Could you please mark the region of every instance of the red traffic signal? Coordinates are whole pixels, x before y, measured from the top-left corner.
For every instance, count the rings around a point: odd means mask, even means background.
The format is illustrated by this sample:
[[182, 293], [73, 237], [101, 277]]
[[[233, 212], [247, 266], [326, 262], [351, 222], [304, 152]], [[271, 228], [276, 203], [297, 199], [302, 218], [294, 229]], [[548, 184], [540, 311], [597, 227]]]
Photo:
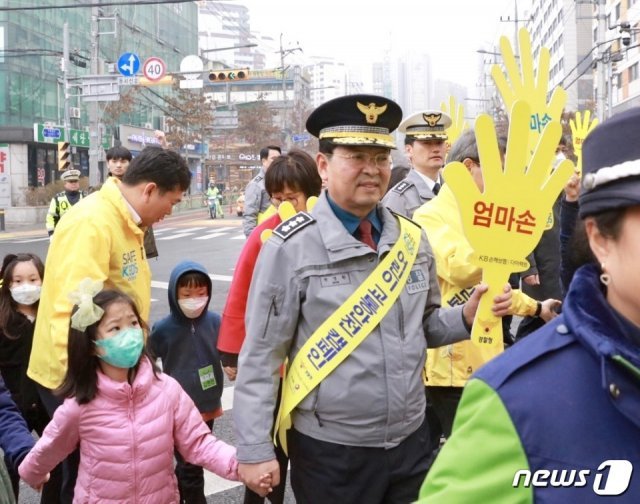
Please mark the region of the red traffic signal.
[[245, 80], [249, 78], [249, 69], [235, 69], [233, 70], [213, 70], [209, 72], [209, 80], [212, 82], [221, 82], [237, 80]]

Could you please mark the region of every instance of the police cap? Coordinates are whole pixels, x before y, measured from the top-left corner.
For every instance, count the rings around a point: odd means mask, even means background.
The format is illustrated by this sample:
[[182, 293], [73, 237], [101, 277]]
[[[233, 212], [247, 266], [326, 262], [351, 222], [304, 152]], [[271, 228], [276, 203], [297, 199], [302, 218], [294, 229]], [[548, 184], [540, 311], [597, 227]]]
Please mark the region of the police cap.
[[588, 135], [583, 144], [583, 177], [580, 198], [580, 218], [610, 210], [640, 205], [640, 142], [638, 142], [638, 131], [640, 131], [640, 107], [636, 107], [612, 117], [599, 125]]
[[413, 114], [404, 120], [399, 127], [399, 131], [403, 133], [408, 137], [419, 140], [447, 140], [446, 130], [451, 126], [452, 121], [449, 115], [439, 110], [425, 110]]
[[307, 131], [321, 140], [328, 140], [337, 145], [352, 146], [367, 146], [396, 148], [395, 142], [391, 134], [398, 126], [402, 117], [402, 111], [399, 105], [390, 99], [380, 96], [360, 94], [345, 96], [333, 99], [319, 106], [309, 117], [306, 123]]
[[73, 169], [64, 172], [61, 176], [61, 180], [65, 182], [76, 181], [80, 180], [79, 179], [81, 174], [79, 170]]

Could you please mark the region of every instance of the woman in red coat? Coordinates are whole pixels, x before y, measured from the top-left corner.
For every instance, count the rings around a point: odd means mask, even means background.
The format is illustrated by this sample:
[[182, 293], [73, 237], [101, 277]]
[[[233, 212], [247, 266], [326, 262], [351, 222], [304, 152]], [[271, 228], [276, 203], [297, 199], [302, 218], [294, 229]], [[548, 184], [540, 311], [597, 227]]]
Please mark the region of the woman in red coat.
[[[262, 245], [274, 229], [283, 221], [301, 211], [306, 211], [308, 198], [319, 196], [323, 184], [313, 158], [303, 151], [294, 149], [274, 160], [265, 175], [265, 188], [278, 212], [255, 228], [250, 235], [239, 256], [223, 313], [217, 346], [220, 353], [224, 371], [230, 380], [236, 380], [238, 356], [245, 338], [245, 316], [248, 292], [256, 261]], [[280, 484], [267, 496], [273, 504], [279, 504], [283, 502], [287, 466], [288, 460], [280, 448], [276, 447], [277, 457], [280, 464]], [[263, 503], [264, 499], [247, 488], [244, 501], [245, 504]]]

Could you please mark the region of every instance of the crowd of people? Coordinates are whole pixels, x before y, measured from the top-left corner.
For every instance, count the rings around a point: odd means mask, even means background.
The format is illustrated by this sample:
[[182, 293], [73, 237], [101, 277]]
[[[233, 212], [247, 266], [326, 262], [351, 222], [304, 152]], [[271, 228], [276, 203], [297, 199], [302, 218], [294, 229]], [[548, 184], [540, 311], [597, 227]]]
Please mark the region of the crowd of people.
[[[640, 500], [640, 482], [632, 467], [639, 462], [640, 324], [636, 259], [640, 221], [640, 148], [634, 138], [640, 123], [640, 109], [631, 109], [600, 124], [584, 141], [582, 176], [574, 175], [556, 201], [541, 240], [529, 257], [530, 269], [512, 276], [491, 301], [493, 315], [505, 320], [505, 342], [488, 350], [469, 340], [480, 299], [487, 291], [461, 223], [459, 204], [441, 174], [446, 162], [459, 162], [482, 193], [484, 160], [474, 131], [466, 131], [447, 149], [448, 114], [435, 110], [417, 111], [406, 118], [395, 101], [376, 95], [348, 95], [323, 103], [308, 117], [307, 130], [320, 141], [316, 155], [269, 145], [260, 151], [263, 168], [245, 189], [243, 228], [247, 238], [239, 258], [222, 315], [209, 311], [213, 286], [206, 268], [188, 259], [176, 263], [168, 285], [169, 315], [149, 327], [151, 275], [148, 258], [157, 253], [150, 226], [172, 212], [192, 178], [184, 159], [170, 148], [148, 147], [135, 157], [118, 147], [107, 154], [110, 176], [100, 189], [87, 196], [79, 192], [75, 169], [63, 175], [65, 189], [51, 205], [51, 241], [45, 264], [34, 253], [8, 254], [2, 264], [0, 294], [0, 441], [7, 473], [0, 471], [1, 499], [18, 500], [19, 478], [42, 492], [41, 502], [205, 503], [203, 468], [246, 485], [244, 503], [284, 503], [287, 472], [297, 503], [521, 502], [589, 502], [601, 495], [619, 495], [626, 503]], [[224, 378], [235, 382], [233, 413], [236, 448], [215, 437], [211, 430], [221, 411]], [[410, 167], [390, 167], [396, 128], [403, 134]], [[512, 315], [524, 317], [513, 339], [509, 330]], [[553, 168], [561, 161], [568, 139], [562, 138]], [[507, 138], [498, 138], [496, 144], [503, 163]]]

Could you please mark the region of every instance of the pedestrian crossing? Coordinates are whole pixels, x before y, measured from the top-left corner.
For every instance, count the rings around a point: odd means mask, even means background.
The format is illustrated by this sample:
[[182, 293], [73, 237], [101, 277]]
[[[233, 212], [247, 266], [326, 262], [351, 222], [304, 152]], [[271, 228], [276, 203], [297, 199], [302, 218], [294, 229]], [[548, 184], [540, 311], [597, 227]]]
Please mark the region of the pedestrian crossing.
[[154, 233], [156, 241], [169, 241], [184, 238], [189, 238], [195, 240], [208, 240], [224, 236], [225, 238], [238, 240], [245, 239], [244, 234], [240, 231], [238, 227], [231, 226], [223, 227], [213, 227], [202, 226], [198, 227], [185, 228], [175, 227], [170, 227], [154, 228]]

